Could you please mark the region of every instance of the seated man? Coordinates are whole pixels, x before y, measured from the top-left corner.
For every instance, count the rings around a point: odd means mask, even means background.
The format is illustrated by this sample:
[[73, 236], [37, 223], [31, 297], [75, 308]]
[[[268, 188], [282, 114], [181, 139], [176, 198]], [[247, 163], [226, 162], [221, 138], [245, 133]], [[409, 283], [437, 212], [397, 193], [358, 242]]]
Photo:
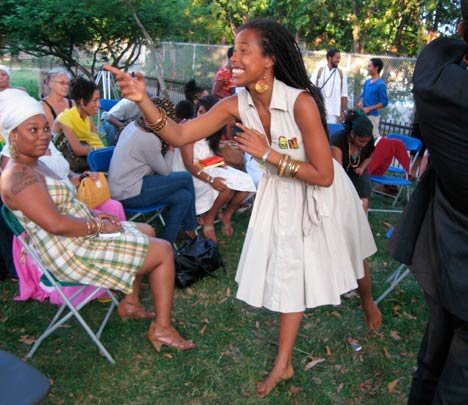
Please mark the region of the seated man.
[[136, 103], [130, 100], [123, 98], [106, 113], [104, 113], [102, 117], [103, 121], [103, 127], [105, 131], [108, 145], [111, 146], [116, 144], [116, 136], [121, 129], [130, 121], [135, 120], [141, 116], [141, 111]]

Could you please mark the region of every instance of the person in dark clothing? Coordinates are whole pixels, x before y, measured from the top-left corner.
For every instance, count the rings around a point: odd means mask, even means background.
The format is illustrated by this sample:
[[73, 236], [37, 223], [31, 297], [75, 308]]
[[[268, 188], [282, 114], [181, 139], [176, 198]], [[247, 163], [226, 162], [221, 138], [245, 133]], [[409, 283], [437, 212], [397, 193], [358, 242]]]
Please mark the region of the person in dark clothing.
[[[16, 278], [16, 272], [15, 267], [13, 261], [12, 252], [12, 248], [13, 234], [4, 220], [2, 215], [0, 213], [0, 280], [5, 279], [8, 274], [11, 276]], [[2, 201], [0, 199], [0, 212], [3, 205]]]
[[408, 404], [468, 404], [468, 179], [468, 0], [461, 0], [462, 21], [457, 29], [465, 41], [446, 38], [435, 40], [422, 51], [417, 61], [413, 78], [415, 100], [423, 139], [431, 156], [429, 167], [422, 177], [390, 242], [390, 250], [394, 258], [409, 265], [418, 282], [424, 291], [429, 309], [429, 318], [418, 357], [417, 369], [414, 374]]
[[372, 122], [364, 115], [360, 115], [354, 110], [349, 110], [346, 116], [345, 123], [345, 129], [333, 135], [331, 139], [332, 151], [333, 157], [342, 165], [352, 182], [362, 201], [364, 209], [367, 213], [370, 195], [372, 190], [369, 175], [367, 168], [371, 161], [372, 155], [374, 151], [373, 132]]

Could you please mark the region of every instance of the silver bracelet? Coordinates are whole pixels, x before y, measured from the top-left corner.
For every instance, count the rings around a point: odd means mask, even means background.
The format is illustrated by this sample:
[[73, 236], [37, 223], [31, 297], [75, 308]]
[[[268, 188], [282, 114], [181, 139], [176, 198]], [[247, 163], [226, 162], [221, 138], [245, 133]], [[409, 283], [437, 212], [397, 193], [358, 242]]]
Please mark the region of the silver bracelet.
[[262, 156], [262, 161], [265, 162], [266, 162], [268, 158], [272, 151], [271, 148], [268, 148], [264, 154]]

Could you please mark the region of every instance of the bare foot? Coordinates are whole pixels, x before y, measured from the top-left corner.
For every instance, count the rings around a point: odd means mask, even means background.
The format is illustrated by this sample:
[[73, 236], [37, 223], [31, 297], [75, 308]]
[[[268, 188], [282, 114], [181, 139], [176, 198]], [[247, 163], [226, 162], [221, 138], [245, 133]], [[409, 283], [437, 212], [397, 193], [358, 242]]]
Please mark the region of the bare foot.
[[225, 213], [221, 212], [218, 215], [218, 216], [222, 223], [222, 227], [221, 230], [224, 236], [229, 237], [229, 238], [233, 236], [234, 232], [231, 221], [227, 219]]
[[198, 222], [202, 227], [202, 231], [205, 238], [208, 239], [212, 240], [217, 243], [217, 239], [213, 223], [207, 223], [204, 217], [199, 217]]
[[268, 395], [271, 391], [279, 382], [290, 379], [294, 376], [294, 370], [291, 363], [284, 367], [280, 367], [275, 365], [274, 367], [266, 379], [256, 384], [257, 395], [260, 397], [264, 397]]
[[371, 331], [376, 331], [380, 329], [382, 321], [382, 316], [380, 311], [375, 301], [371, 300], [370, 302], [365, 304], [363, 302], [363, 307], [365, 314], [368, 327]]

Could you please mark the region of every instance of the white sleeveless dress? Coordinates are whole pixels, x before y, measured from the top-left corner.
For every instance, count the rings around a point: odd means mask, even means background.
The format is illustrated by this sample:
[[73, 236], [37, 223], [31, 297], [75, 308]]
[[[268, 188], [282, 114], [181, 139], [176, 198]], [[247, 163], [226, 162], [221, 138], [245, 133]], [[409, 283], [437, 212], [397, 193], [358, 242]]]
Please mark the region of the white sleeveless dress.
[[[302, 311], [307, 308], [331, 304], [340, 305], [340, 295], [357, 287], [356, 280], [364, 276], [363, 260], [377, 251], [369, 224], [356, 191], [341, 166], [334, 160], [334, 182], [329, 188], [311, 185], [296, 179], [280, 177], [276, 174], [277, 168], [267, 164], [265, 172], [260, 181], [236, 276], [239, 285], [237, 297], [255, 307], [265, 307], [271, 310], [285, 313]], [[294, 104], [301, 90], [290, 87], [275, 79], [270, 107], [271, 119], [271, 146], [273, 150], [290, 155], [293, 159], [306, 160], [306, 156], [301, 133], [294, 119]], [[238, 106], [243, 125], [265, 133], [250, 94], [245, 90], [238, 94]]]

